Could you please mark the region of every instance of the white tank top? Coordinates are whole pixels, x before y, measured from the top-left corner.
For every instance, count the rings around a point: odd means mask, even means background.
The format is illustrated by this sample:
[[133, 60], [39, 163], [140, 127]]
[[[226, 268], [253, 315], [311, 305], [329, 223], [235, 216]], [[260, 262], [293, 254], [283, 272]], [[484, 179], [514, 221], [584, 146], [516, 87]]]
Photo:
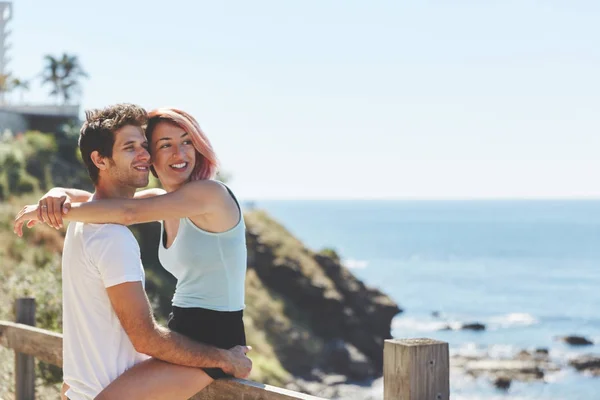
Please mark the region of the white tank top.
[[[244, 309], [245, 281], [247, 262], [247, 254], [244, 219], [240, 208], [240, 219], [236, 226], [226, 232], [216, 233], [208, 232], [199, 228], [188, 218], [181, 218], [177, 235], [171, 246], [167, 249], [164, 244], [164, 225], [161, 220], [161, 236], [158, 255], [162, 266], [177, 278], [176, 290], [172, 301], [172, 305], [183, 308], [203, 308], [218, 311], [239, 311]], [[232, 192], [228, 189], [230, 193], [239, 205]]]

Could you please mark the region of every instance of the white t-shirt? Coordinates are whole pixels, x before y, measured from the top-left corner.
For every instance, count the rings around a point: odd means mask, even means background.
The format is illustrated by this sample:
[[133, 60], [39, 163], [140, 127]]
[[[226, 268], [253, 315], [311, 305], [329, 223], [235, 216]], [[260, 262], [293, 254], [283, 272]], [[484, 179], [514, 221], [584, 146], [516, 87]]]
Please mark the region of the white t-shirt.
[[139, 245], [130, 230], [124, 226], [111, 224], [86, 224], [78, 222], [71, 222], [68, 227], [64, 244], [62, 263], [63, 307], [63, 370], [64, 380], [70, 387], [66, 394], [70, 400], [84, 400], [92, 399], [101, 392], [103, 388], [132, 366], [148, 358], [148, 356], [136, 352], [111, 305], [105, 288], [126, 282], [140, 281], [144, 284], [145, 275], [141, 262]]

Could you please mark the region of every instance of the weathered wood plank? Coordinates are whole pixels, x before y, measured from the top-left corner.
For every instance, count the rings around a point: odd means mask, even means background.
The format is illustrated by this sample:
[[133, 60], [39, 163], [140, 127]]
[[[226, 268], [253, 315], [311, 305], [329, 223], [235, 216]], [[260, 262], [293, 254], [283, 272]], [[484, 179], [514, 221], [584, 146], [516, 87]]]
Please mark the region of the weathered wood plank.
[[[16, 400], [29, 400], [35, 398], [35, 360], [32, 355], [28, 355], [15, 350], [15, 396]], [[16, 322], [22, 324], [33, 326], [35, 325], [35, 298], [18, 298], [15, 303]]]
[[321, 398], [296, 392], [247, 380], [231, 378], [232, 379], [221, 379], [214, 382], [201, 392], [194, 396], [191, 400], [219, 400], [232, 399], [255, 400], [324, 400]]
[[4, 321], [0, 321], [0, 344], [17, 352], [31, 355], [44, 362], [62, 367], [62, 335], [45, 330], [21, 324]]
[[[30, 326], [0, 320], [0, 345], [22, 353], [29, 354], [47, 363], [62, 367], [62, 335]], [[192, 398], [194, 400], [215, 400], [226, 399], [263, 400], [324, 400], [320, 398], [288, 390], [241, 379], [223, 379], [215, 382], [206, 389]]]
[[417, 400], [426, 399], [449, 400], [449, 352], [447, 343], [429, 339], [405, 339], [403, 340], [386, 340], [384, 346], [384, 400]]

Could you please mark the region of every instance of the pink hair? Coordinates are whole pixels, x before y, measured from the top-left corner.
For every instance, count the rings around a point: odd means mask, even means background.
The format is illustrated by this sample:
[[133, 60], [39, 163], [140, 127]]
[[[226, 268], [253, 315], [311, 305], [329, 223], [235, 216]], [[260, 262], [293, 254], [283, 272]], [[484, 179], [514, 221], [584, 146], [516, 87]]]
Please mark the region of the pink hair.
[[151, 141], [151, 136], [156, 125], [161, 122], [167, 122], [175, 125], [187, 132], [190, 137], [196, 152], [196, 164], [189, 179], [194, 180], [203, 180], [215, 178], [218, 167], [218, 160], [209, 140], [200, 127], [198, 123], [192, 116], [185, 112], [175, 108], [158, 108], [148, 113], [149, 118], [146, 133], [148, 140]]

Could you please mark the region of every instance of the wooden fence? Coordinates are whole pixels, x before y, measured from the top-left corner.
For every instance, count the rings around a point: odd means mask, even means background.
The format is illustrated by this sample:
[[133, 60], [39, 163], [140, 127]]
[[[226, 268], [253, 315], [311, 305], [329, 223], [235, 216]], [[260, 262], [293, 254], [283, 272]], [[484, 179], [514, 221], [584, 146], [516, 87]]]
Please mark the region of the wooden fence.
[[[403, 340], [386, 340], [384, 347], [384, 400], [449, 400], [449, 355], [447, 343], [429, 339], [405, 339]], [[35, 369], [34, 358], [62, 368], [62, 335], [35, 327], [35, 300], [31, 298], [17, 299], [15, 306], [16, 322], [0, 321], [0, 344], [15, 351], [15, 400], [31, 400], [35, 398]], [[196, 400], [211, 400], [232, 399], [255, 400], [291, 400], [295, 399], [316, 400], [320, 398], [272, 386], [241, 379], [230, 378], [216, 381], [191, 399]]]

